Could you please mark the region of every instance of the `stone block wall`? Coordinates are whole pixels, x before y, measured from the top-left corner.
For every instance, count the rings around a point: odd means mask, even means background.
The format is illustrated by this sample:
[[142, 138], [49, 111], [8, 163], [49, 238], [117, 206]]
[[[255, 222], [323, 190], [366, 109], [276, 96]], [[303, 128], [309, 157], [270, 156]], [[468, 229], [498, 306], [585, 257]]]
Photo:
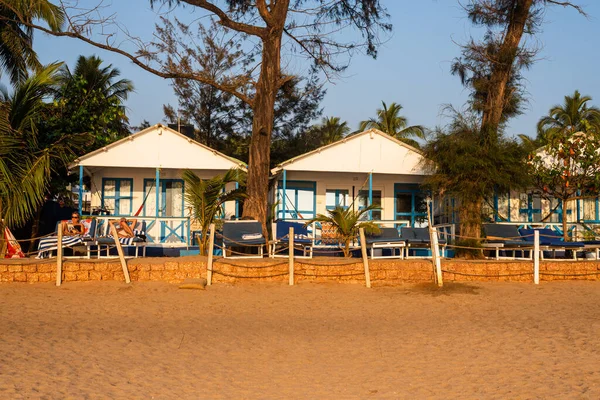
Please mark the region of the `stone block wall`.
[[[492, 260], [443, 260], [442, 265], [444, 282], [477, 281], [533, 282], [533, 265], [532, 261]], [[289, 266], [287, 259], [219, 259], [214, 260], [212, 283], [276, 282], [287, 285]], [[188, 278], [207, 278], [207, 261], [204, 256], [173, 258], [140, 258], [127, 260], [131, 281], [153, 281], [180, 282]], [[319, 257], [312, 259], [296, 259], [294, 269], [295, 283], [310, 282], [336, 282], [365, 285], [363, 260]], [[381, 259], [368, 261], [372, 286], [398, 285], [405, 283], [433, 282], [434, 274], [431, 260], [417, 259], [406, 260]], [[64, 260], [62, 282], [77, 281], [95, 281], [102, 280], [125, 281], [119, 259], [97, 260]], [[11, 282], [54, 282], [56, 278], [56, 260], [13, 259], [4, 261], [0, 266], [0, 283]], [[540, 277], [541, 281], [560, 280], [600, 280], [600, 261], [586, 260], [576, 262], [544, 260], [540, 264]]]

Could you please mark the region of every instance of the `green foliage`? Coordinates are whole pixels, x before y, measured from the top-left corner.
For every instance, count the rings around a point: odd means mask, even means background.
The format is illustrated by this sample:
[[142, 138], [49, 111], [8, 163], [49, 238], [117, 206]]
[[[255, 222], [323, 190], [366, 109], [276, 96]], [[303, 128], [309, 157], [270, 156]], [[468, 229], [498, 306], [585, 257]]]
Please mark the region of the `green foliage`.
[[333, 227], [340, 242], [343, 246], [344, 257], [351, 257], [350, 244], [358, 236], [360, 228], [364, 228], [366, 233], [379, 233], [380, 229], [377, 225], [371, 221], [365, 221], [360, 219], [371, 210], [379, 209], [380, 207], [375, 205], [371, 205], [360, 210], [356, 211], [349, 207], [345, 209], [339, 206], [327, 211], [328, 215], [319, 214], [314, 218], [305, 223], [308, 225], [315, 222], [330, 224]]
[[2, 21], [0, 25], [0, 64], [3, 70], [9, 74], [11, 83], [15, 84], [25, 81], [29, 75], [28, 70], [39, 71], [42, 67], [33, 48], [33, 29], [27, 27], [25, 23], [30, 23], [35, 20], [42, 21], [53, 31], [60, 31], [65, 22], [65, 16], [61, 9], [47, 0], [10, 0], [0, 6], [0, 17]]
[[[548, 143], [530, 155], [528, 166], [535, 186], [544, 198], [551, 198], [560, 199], [563, 205], [573, 199], [585, 197], [597, 197], [600, 193], [600, 134], [600, 110], [594, 107], [587, 108], [586, 103], [592, 99], [586, 96], [582, 97], [576, 90], [573, 97], [565, 96], [565, 106], [554, 106], [550, 111], [548, 116], [542, 118], [539, 123], [540, 135]], [[563, 225], [566, 225], [566, 207], [563, 206]]]
[[482, 136], [479, 129], [479, 119], [476, 115], [455, 113], [453, 120], [446, 131], [438, 129], [434, 137], [423, 149], [424, 155], [431, 163], [429, 167], [433, 173], [424, 180], [425, 187], [440, 195], [454, 197], [458, 202], [458, 210], [460, 218], [460, 235], [480, 238], [483, 200], [493, 195], [495, 191], [499, 193], [507, 192], [512, 188], [526, 187], [528, 178], [524, 164], [525, 153], [522, 147], [515, 141], [499, 136], [491, 140]]
[[425, 139], [425, 130], [421, 125], [408, 126], [408, 121], [406, 117], [399, 115], [403, 107], [399, 104], [393, 102], [388, 106], [382, 100], [382, 108], [377, 110], [377, 118], [373, 118], [361, 122], [358, 130], [363, 131], [367, 129], [374, 128], [386, 133], [419, 149], [419, 144], [412, 137], [421, 139]]
[[583, 96], [576, 90], [572, 96], [565, 96], [563, 105], [556, 105], [551, 108], [548, 115], [541, 118], [537, 126], [538, 134], [536, 140], [540, 147], [552, 142], [556, 139], [561, 140], [567, 132], [589, 132], [600, 129], [600, 109], [596, 107], [588, 107], [587, 103], [593, 99], [589, 96]]
[[85, 151], [88, 152], [103, 147], [129, 134], [125, 109], [122, 103], [133, 89], [132, 83], [126, 79], [116, 80], [120, 74], [119, 70], [114, 68], [110, 65], [102, 68], [102, 60], [94, 56], [89, 57], [79, 56], [73, 72], [66, 66], [61, 69], [53, 94], [55, 106], [48, 110], [48, 114], [45, 118], [43, 129], [49, 137], [65, 134], [73, 134], [86, 132], [94, 136], [94, 143]]
[[477, 200], [493, 195], [494, 191], [506, 192], [513, 188], [525, 186], [527, 182], [523, 161], [526, 154], [516, 141], [507, 139], [501, 136], [497, 140], [490, 142], [483, 140], [479, 131], [478, 118], [472, 114], [462, 114], [456, 113], [452, 122], [446, 131], [439, 129], [435, 132], [435, 136], [423, 149], [425, 157], [432, 162], [431, 167], [433, 174], [425, 179], [425, 183], [435, 192], [452, 196], [465, 200]]
[[350, 130], [346, 121], [341, 121], [339, 117], [325, 117], [327, 118], [322, 118], [321, 123], [313, 126], [305, 134], [309, 142], [307, 145], [311, 145], [315, 148], [330, 144], [341, 140], [349, 134]]
[[[222, 176], [219, 175], [209, 179], [200, 179], [192, 170], [184, 170], [182, 177], [185, 183], [185, 198], [187, 203], [191, 206], [192, 216], [200, 224], [202, 233], [199, 245], [200, 245], [200, 255], [207, 255], [207, 250], [208, 236], [210, 225], [215, 222], [217, 218], [224, 217], [223, 212], [223, 204], [228, 201], [241, 200], [246, 197], [245, 192], [246, 173], [238, 169], [230, 169]], [[239, 188], [226, 191], [226, 185], [233, 182], [237, 182], [240, 186]]]
[[74, 152], [78, 146], [82, 146], [85, 138], [79, 135], [67, 138], [63, 136], [57, 138], [52, 142], [40, 141], [40, 133], [38, 128], [40, 113], [45, 107], [43, 100], [47, 97], [56, 81], [56, 74], [60, 64], [52, 64], [14, 88], [14, 93], [3, 92], [0, 99], [0, 219], [10, 226], [18, 226], [26, 222], [33, 214], [42, 201], [49, 181], [51, 172], [64, 165], [74, 156]]

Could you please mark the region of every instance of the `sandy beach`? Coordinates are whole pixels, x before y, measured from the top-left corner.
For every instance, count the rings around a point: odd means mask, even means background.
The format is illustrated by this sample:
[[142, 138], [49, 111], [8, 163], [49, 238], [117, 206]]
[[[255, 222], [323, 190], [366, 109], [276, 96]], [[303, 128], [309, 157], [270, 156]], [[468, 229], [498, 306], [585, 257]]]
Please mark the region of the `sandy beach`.
[[600, 285], [595, 282], [550, 282], [540, 285], [509, 283], [450, 284], [440, 291], [428, 284], [368, 289], [360, 285], [304, 284], [291, 287], [273, 284], [215, 285], [205, 290], [181, 290], [175, 285], [156, 283], [72, 282], [57, 288], [50, 284], [0, 284], [0, 399], [106, 399], [268, 399], [272, 398], [349, 399], [377, 398], [478, 399], [600, 399]]

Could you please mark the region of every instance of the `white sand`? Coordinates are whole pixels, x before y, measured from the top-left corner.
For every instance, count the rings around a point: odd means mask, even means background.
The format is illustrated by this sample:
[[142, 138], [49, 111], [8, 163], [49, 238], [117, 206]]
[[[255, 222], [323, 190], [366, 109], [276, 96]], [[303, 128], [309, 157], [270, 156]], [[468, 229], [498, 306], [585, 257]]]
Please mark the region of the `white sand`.
[[48, 284], [0, 284], [0, 399], [38, 398], [51, 399], [117, 398], [130, 399], [214, 398], [233, 399], [307, 398], [494, 399], [600, 399], [600, 282], [551, 282], [540, 285], [507, 283], [449, 285], [441, 292], [428, 285], [367, 289], [358, 285], [269, 285], [213, 286], [204, 291], [184, 290], [164, 283], [135, 283], [131, 288], [117, 282], [65, 283], [60, 289]]

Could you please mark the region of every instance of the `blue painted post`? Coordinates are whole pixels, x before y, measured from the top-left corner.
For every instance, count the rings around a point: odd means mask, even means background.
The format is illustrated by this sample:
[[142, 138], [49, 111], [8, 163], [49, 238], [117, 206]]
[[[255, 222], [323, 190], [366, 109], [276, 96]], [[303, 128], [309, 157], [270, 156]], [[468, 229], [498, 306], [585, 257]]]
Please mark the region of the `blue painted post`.
[[[369, 199], [368, 204], [370, 207], [373, 203], [373, 197], [372, 178], [372, 173], [373, 172], [369, 173]], [[372, 210], [371, 210], [367, 213], [369, 213], [369, 220], [372, 220]]]
[[499, 214], [499, 198], [497, 193], [495, 191], [494, 196], [494, 220], [495, 222], [499, 222], [500, 221]]
[[[239, 217], [239, 202], [237, 199], [235, 202], [235, 219], [238, 219]], [[235, 182], [235, 189], [237, 190], [239, 187], [239, 183], [237, 182]]]
[[282, 198], [283, 196], [282, 205], [282, 212], [283, 210], [282, 220], [285, 220], [286, 214], [286, 197], [287, 175], [285, 168], [283, 171], [283, 193]]
[[155, 183], [155, 215], [157, 219], [159, 216], [159, 196], [160, 190], [159, 192], [160, 172], [160, 168], [156, 168]]
[[82, 214], [83, 198], [83, 173], [84, 173], [82, 165], [79, 165], [79, 190], [78, 211], [80, 216]]
[[[577, 199], [576, 202], [576, 222], [578, 222], [581, 220], [580, 205], [580, 199]], [[578, 197], [579, 196], [581, 195], [579, 190], [577, 193]]]

